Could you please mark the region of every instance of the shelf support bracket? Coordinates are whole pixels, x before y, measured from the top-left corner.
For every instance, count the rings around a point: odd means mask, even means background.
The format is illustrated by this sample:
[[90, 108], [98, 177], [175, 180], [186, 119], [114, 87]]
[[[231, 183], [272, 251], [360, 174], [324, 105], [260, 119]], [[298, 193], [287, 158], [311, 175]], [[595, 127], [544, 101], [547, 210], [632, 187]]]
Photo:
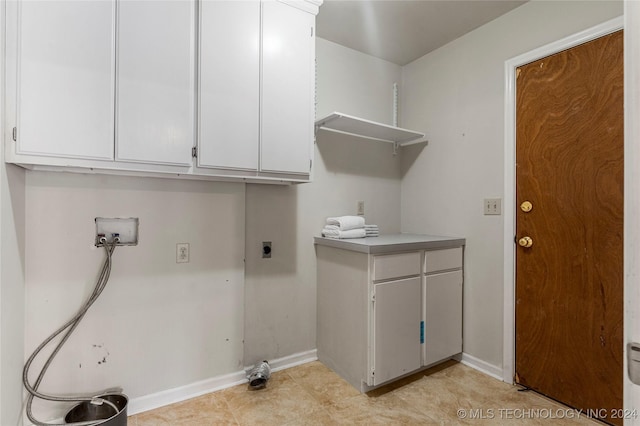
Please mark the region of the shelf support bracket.
[[393, 106], [392, 104], [393, 112], [393, 119], [392, 123], [394, 127], [398, 127], [398, 85], [394, 81], [393, 86]]
[[317, 134], [321, 128], [322, 128], [332, 121], [340, 117], [336, 116], [336, 117], [328, 118], [327, 118], [321, 122], [316, 122], [315, 126], [314, 127], [314, 133]]

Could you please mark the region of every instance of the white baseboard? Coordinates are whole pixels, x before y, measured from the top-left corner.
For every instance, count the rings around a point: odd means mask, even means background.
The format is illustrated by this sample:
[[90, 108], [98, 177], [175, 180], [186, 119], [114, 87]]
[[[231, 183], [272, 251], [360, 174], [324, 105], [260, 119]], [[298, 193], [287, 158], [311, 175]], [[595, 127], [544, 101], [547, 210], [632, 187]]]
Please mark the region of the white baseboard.
[[183, 386], [132, 399], [128, 402], [127, 415], [132, 415], [182, 401], [200, 396], [205, 394], [237, 385], [246, 382], [246, 376], [244, 370], [200, 381]]
[[[140, 397], [130, 399], [127, 409], [127, 415], [133, 415], [167, 405], [179, 402], [247, 382], [246, 374], [245, 370], [250, 370], [252, 365], [244, 370], [200, 381], [183, 386]], [[273, 371], [279, 371], [299, 365], [317, 360], [317, 352], [315, 349], [268, 361]]]
[[503, 372], [501, 367], [490, 364], [473, 356], [466, 353], [462, 353], [462, 354], [455, 357], [461, 363], [477, 370], [481, 372], [497, 379], [503, 382]]
[[[284, 357], [273, 360], [268, 360], [272, 372], [283, 370], [289, 368], [300, 365], [317, 360], [317, 349], [312, 350], [298, 353], [294, 354]], [[245, 366], [245, 371], [251, 370], [254, 366]]]

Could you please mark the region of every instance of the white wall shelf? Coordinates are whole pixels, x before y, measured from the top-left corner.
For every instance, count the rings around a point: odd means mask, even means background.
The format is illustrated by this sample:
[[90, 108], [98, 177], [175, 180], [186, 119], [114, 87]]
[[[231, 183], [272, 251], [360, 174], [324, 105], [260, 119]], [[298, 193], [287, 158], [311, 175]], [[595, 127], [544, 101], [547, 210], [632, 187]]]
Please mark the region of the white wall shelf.
[[320, 130], [325, 130], [381, 141], [393, 143], [397, 146], [404, 146], [424, 142], [426, 142], [424, 133], [414, 131], [384, 124], [360, 118], [337, 112], [336, 112], [315, 121], [316, 133]]

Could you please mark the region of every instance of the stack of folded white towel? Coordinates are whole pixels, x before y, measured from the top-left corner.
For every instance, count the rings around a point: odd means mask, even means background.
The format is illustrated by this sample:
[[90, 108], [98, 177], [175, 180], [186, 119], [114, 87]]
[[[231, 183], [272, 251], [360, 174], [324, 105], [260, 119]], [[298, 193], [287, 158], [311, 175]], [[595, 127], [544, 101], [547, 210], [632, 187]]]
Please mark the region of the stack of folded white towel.
[[322, 236], [329, 238], [344, 239], [370, 237], [379, 236], [379, 231], [377, 225], [366, 225], [364, 217], [360, 216], [341, 216], [339, 217], [330, 217], [326, 219], [326, 224], [322, 231]]
[[379, 229], [377, 225], [369, 224], [365, 224], [365, 233], [366, 237], [375, 237], [379, 236]]
[[326, 219], [326, 224], [322, 230], [322, 234], [324, 237], [340, 239], [355, 238], [363, 238], [366, 236], [365, 225], [365, 219], [361, 216], [343, 216], [339, 217], [330, 217]]

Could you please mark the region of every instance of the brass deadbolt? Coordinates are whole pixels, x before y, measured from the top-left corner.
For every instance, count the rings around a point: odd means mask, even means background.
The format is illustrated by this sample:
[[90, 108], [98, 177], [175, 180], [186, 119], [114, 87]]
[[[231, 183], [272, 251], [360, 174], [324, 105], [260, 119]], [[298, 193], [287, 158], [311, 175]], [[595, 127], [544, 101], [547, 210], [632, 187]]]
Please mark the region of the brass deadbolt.
[[533, 207], [532, 203], [529, 201], [524, 201], [520, 206], [521, 210], [526, 213], [531, 211]]

